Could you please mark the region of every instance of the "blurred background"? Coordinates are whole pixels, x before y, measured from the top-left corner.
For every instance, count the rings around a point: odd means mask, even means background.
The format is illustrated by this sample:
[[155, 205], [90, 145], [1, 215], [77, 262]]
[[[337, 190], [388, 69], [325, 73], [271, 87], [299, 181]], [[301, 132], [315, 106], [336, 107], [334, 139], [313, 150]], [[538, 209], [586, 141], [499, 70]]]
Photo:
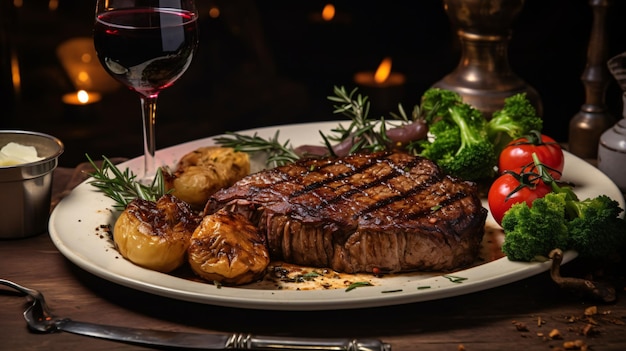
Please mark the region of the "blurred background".
[[[157, 122], [157, 148], [225, 132], [278, 124], [333, 120], [332, 105], [327, 99], [335, 86], [356, 87], [355, 73], [376, 70], [384, 58], [391, 59], [393, 71], [405, 79], [401, 89], [393, 93], [392, 104], [401, 103], [408, 109], [418, 102], [423, 92], [455, 68], [460, 58], [459, 43], [440, 0], [425, 0], [412, 2], [359, 0], [317, 1], [196, 0], [200, 11], [200, 48], [189, 70], [178, 82], [160, 95]], [[60, 161], [61, 166], [73, 166], [86, 160], [85, 156], [134, 157], [142, 154], [140, 109], [138, 96], [109, 79], [93, 56], [90, 38], [95, 1], [77, 0], [0, 0], [0, 129], [19, 128], [52, 134], [65, 142], [66, 150]], [[539, 92], [543, 102], [544, 132], [563, 142], [567, 142], [569, 121], [586, 101], [581, 75], [586, 65], [592, 14], [588, 0], [528, 0], [513, 24], [508, 56], [511, 69]], [[626, 50], [626, 1], [613, 1], [606, 21], [609, 58]], [[606, 92], [606, 105], [617, 118], [622, 114], [621, 91], [612, 78]], [[335, 14], [331, 22], [322, 19], [322, 9], [329, 3], [334, 4]], [[80, 103], [76, 92], [82, 89], [90, 91], [90, 101]]]

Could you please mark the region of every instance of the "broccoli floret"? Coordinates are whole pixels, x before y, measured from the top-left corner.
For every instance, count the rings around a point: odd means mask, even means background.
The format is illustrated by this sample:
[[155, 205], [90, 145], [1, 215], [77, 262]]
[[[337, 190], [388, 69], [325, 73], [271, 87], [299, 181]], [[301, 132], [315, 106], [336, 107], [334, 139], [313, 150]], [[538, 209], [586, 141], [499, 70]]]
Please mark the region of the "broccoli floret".
[[447, 120], [442, 120], [429, 127], [429, 131], [434, 137], [432, 141], [424, 140], [420, 144], [423, 148], [421, 155], [422, 156], [432, 160], [439, 160], [447, 157], [451, 157], [453, 152], [459, 149], [461, 145], [459, 127], [455, 124]]
[[422, 101], [422, 111], [427, 116], [425, 120], [429, 123], [429, 131], [432, 136], [432, 140], [422, 144], [423, 148], [421, 155], [437, 163], [447, 173], [468, 180], [479, 180], [493, 176], [497, 155], [493, 145], [489, 140], [486, 133], [486, 127], [487, 121], [479, 110], [466, 103], [462, 102], [460, 95], [451, 91], [435, 88], [431, 88], [425, 92]]
[[531, 208], [524, 202], [513, 205], [506, 213], [502, 220], [502, 226], [506, 235], [502, 250], [510, 260], [519, 261], [530, 261], [542, 258], [547, 258], [551, 250], [557, 248], [564, 250], [569, 249], [568, 230], [565, 217], [565, 194], [548, 193], [545, 197], [534, 200]]
[[543, 119], [537, 115], [536, 110], [527, 98], [525, 93], [520, 93], [509, 97], [504, 100], [503, 108], [493, 113], [491, 118], [487, 124], [487, 134], [492, 143], [496, 146], [497, 151], [502, 149], [508, 142], [528, 134], [534, 130], [541, 131], [543, 126]]
[[580, 201], [568, 201], [567, 204], [568, 213], [570, 220], [567, 224], [571, 240], [571, 247], [578, 252], [581, 257], [593, 257], [597, 258], [609, 255], [626, 243], [626, 221], [618, 216], [623, 211], [619, 206], [618, 202], [605, 195], [601, 195], [597, 197]]
[[447, 114], [448, 112], [448, 108], [455, 105], [463, 103], [462, 98], [458, 93], [449, 90], [436, 88], [430, 88], [424, 92], [421, 101], [421, 111], [427, 123], [432, 124], [437, 118]]
[[461, 145], [457, 151], [449, 157], [440, 160], [440, 166], [449, 173], [468, 180], [477, 180], [492, 177], [497, 159], [493, 144], [488, 139], [485, 132], [485, 128], [486, 121], [480, 112], [467, 104], [459, 104], [449, 108], [450, 116], [454, 122], [458, 125], [461, 142]]

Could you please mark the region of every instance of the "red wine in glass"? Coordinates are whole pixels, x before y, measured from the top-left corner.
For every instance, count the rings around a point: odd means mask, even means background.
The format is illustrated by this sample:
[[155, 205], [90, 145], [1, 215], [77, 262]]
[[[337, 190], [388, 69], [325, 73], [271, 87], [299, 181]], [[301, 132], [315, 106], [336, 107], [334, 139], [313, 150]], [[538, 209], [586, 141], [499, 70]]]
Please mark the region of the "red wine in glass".
[[[160, 92], [170, 86], [184, 74], [191, 62], [198, 44], [197, 29], [197, 14], [191, 0], [177, 1], [182, 5], [176, 8], [158, 7], [159, 1], [152, 1], [156, 6], [148, 7], [145, 1], [141, 2], [142, 6], [128, 6], [128, 1], [119, 1], [120, 5], [116, 7], [115, 0], [98, 1], [94, 29], [94, 45], [100, 61], [107, 72], [118, 81], [139, 94], [143, 111], [144, 133], [145, 169], [141, 178], [145, 179], [153, 177], [155, 172], [155, 137], [156, 101]], [[105, 3], [109, 3], [109, 7], [105, 7]]]

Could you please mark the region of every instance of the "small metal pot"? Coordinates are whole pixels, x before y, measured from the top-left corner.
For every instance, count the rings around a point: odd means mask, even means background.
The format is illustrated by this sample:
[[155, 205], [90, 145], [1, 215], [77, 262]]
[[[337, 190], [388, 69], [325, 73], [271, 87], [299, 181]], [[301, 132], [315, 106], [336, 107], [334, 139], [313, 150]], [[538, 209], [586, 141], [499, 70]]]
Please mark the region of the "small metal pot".
[[61, 141], [55, 137], [45, 134], [36, 132], [15, 130], [0, 131], [0, 149], [10, 142], [18, 143], [22, 145], [35, 147], [38, 156], [44, 158], [38, 161], [9, 166], [0, 166], [0, 213], [2, 217], [0, 224], [0, 239], [22, 238], [36, 235], [45, 232], [49, 218], [52, 186], [52, 174], [58, 163], [58, 158], [64, 152], [64, 147]]

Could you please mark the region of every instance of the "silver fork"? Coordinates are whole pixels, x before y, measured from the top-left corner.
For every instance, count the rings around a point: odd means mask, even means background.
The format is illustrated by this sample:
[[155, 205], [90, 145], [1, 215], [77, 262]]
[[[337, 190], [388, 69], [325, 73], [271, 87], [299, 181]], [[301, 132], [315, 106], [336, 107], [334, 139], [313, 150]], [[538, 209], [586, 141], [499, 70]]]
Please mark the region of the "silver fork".
[[68, 318], [58, 318], [53, 315], [47, 305], [42, 293], [34, 289], [30, 289], [8, 280], [0, 279], [0, 285], [4, 285], [14, 289], [26, 295], [32, 300], [32, 304], [25, 310], [24, 317], [31, 330], [42, 333], [67, 332], [121, 342], [153, 346], [163, 346], [190, 349], [219, 350], [227, 349], [250, 350], [270, 350], [367, 351], [391, 351], [391, 345], [375, 339], [326, 338], [328, 339], [259, 336], [245, 333], [219, 334], [209, 334], [174, 332], [113, 326], [74, 321]]
[[51, 333], [57, 331], [56, 323], [57, 319], [51, 314], [43, 296], [39, 291], [25, 287], [10, 281], [2, 279], [0, 279], [0, 284], [10, 287], [20, 292], [29, 296], [34, 302], [27, 308], [23, 314], [30, 329], [38, 332]]

